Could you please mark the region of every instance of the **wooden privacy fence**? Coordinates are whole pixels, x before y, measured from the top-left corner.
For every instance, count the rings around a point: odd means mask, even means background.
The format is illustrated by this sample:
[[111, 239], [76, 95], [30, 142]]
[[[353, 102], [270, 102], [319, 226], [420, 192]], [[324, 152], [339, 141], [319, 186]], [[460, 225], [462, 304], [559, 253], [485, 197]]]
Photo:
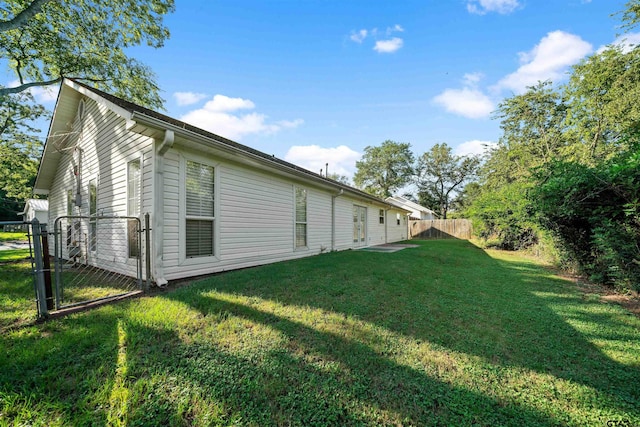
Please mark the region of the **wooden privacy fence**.
[[472, 228], [471, 221], [467, 219], [441, 219], [437, 220], [409, 220], [409, 237], [415, 239], [445, 239], [449, 238], [466, 239], [470, 239], [472, 234]]

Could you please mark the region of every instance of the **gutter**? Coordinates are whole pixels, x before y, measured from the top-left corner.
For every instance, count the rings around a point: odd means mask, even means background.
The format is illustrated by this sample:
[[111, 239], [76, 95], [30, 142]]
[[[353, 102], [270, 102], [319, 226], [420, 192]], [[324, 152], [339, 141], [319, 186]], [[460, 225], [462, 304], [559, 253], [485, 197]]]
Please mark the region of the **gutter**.
[[215, 139], [213, 134], [210, 136], [204, 135], [184, 127], [153, 117], [141, 112], [134, 111], [131, 116], [132, 123], [129, 128], [133, 128], [136, 123], [143, 124], [156, 129], [168, 131], [170, 130], [177, 134], [183, 135], [194, 141], [214, 147], [230, 154], [242, 156], [262, 164], [267, 164], [272, 168], [289, 174], [297, 175], [343, 192], [347, 191], [351, 193], [356, 197], [375, 202], [395, 209], [394, 205], [362, 191], [320, 176], [316, 173], [307, 170], [302, 168], [296, 168], [295, 165], [288, 166], [263, 156], [258, 155]]
[[155, 144], [153, 153], [154, 159], [153, 165], [154, 183], [152, 195], [153, 199], [153, 209], [154, 213], [152, 217], [153, 257], [153, 277], [157, 286], [162, 287], [166, 286], [168, 282], [164, 276], [163, 260], [164, 236], [164, 156], [168, 150], [172, 147], [175, 141], [175, 132], [166, 128], [162, 142], [155, 138]]
[[344, 191], [345, 190], [341, 189], [340, 190], [337, 194], [331, 196], [331, 222], [332, 226], [331, 233], [331, 251], [335, 251], [336, 250], [335, 246], [335, 237], [336, 233], [335, 226], [335, 216], [336, 206], [335, 208], [337, 196], [338, 197], [344, 195]]

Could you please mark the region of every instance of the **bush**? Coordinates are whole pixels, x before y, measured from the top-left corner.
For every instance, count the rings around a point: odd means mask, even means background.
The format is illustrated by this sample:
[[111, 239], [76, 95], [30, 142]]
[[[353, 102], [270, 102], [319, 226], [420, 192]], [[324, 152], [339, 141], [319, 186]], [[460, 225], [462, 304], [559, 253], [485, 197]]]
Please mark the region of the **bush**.
[[538, 212], [541, 225], [556, 235], [564, 248], [577, 262], [582, 272], [597, 282], [612, 285], [620, 289], [640, 289], [640, 153], [635, 152], [594, 167], [568, 162], [555, 162], [539, 173], [540, 185], [531, 190], [531, 194]]
[[486, 190], [475, 199], [467, 211], [468, 216], [472, 219], [474, 232], [478, 238], [482, 240], [485, 246], [509, 250], [519, 250], [528, 248], [538, 243], [538, 235], [536, 223], [532, 219], [530, 205], [526, 195], [528, 189], [526, 184], [520, 183], [513, 183], [494, 190]]

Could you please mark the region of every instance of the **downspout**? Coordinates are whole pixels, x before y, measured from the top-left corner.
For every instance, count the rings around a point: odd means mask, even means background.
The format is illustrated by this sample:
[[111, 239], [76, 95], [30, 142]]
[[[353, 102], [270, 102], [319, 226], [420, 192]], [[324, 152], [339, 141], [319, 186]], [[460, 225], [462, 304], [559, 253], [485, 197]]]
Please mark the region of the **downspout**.
[[392, 208], [386, 208], [385, 211], [384, 219], [385, 223], [385, 243], [389, 243], [388, 238], [388, 211]]
[[340, 188], [340, 190], [337, 194], [330, 196], [332, 197], [331, 202], [332, 200], [332, 218], [331, 223], [332, 221], [331, 240], [331, 251], [335, 251], [336, 250], [335, 243], [335, 236], [336, 232], [335, 228], [335, 212], [336, 198], [344, 194], [344, 190]]
[[164, 156], [169, 149], [173, 146], [175, 139], [174, 131], [166, 129], [164, 133], [164, 139], [160, 142], [156, 139], [157, 147], [155, 151], [154, 174], [154, 206], [153, 208], [154, 214], [152, 218], [153, 253], [153, 277], [157, 286], [161, 287], [165, 286], [168, 282], [164, 277], [163, 259], [164, 237]]

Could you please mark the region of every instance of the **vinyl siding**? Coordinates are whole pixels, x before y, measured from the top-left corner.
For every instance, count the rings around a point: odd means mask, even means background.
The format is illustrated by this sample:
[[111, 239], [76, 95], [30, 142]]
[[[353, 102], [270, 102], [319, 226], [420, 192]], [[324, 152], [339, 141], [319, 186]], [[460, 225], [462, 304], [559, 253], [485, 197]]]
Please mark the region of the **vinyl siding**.
[[[170, 280], [191, 275], [198, 275], [296, 258], [322, 253], [331, 249], [331, 193], [300, 182], [293, 181], [239, 164], [221, 160], [212, 156], [203, 157], [173, 149], [165, 155], [165, 181], [179, 184], [165, 185], [164, 192], [165, 208], [164, 265], [165, 277]], [[187, 159], [211, 165], [216, 168], [216, 219], [214, 243], [215, 253], [214, 257], [186, 258], [184, 254], [184, 212], [177, 207], [183, 205], [184, 191], [184, 166]], [[295, 186], [307, 189], [307, 248], [295, 248]]]
[[[389, 243], [398, 241], [407, 240], [408, 228], [406, 217], [406, 212], [402, 212], [394, 209], [390, 209], [387, 213], [388, 222], [387, 235], [387, 239]], [[400, 225], [397, 224], [397, 214], [399, 213], [401, 217]]]
[[[80, 178], [82, 203], [79, 208], [74, 205], [73, 215], [89, 216], [89, 182], [95, 179], [97, 184], [97, 211], [99, 215], [127, 216], [127, 162], [136, 159], [141, 160], [141, 213], [149, 210], [151, 197], [152, 162], [151, 151], [153, 146], [151, 138], [125, 130], [125, 120], [103, 106], [99, 106], [95, 101], [85, 98], [85, 112], [83, 120], [76, 119], [72, 125], [73, 137], [82, 157]], [[74, 166], [78, 160], [78, 151], [70, 148], [62, 154], [49, 195], [49, 220], [52, 228], [57, 217], [67, 215], [67, 191], [72, 190], [75, 199], [77, 184], [74, 174]], [[125, 258], [127, 254], [122, 254], [123, 258], [114, 263], [113, 256], [109, 256], [109, 260], [100, 260], [100, 253], [108, 252], [108, 247], [113, 240], [109, 236], [115, 237], [126, 231], [124, 225], [109, 232], [102, 227], [99, 232], [98, 249], [98, 259], [93, 261], [100, 263], [102, 267], [115, 270], [125, 274], [135, 274], [135, 262]], [[82, 236], [88, 235], [88, 227], [83, 222], [80, 232]]]
[[[367, 225], [365, 246], [384, 243], [386, 237], [401, 240], [401, 233], [385, 236], [385, 225], [379, 223], [379, 209], [384, 206], [346, 195], [335, 196], [336, 192], [326, 190], [295, 179], [290, 179], [235, 162], [175, 147], [164, 155], [163, 188], [155, 190], [163, 192], [163, 214], [164, 230], [162, 238], [164, 277], [169, 280], [275, 262], [318, 254], [332, 249], [332, 198], [335, 198], [335, 250], [353, 249], [353, 205], [365, 206], [367, 210]], [[76, 214], [88, 215], [89, 209], [88, 185], [91, 179], [97, 180], [97, 210], [99, 214], [127, 216], [127, 162], [136, 159], [141, 160], [141, 217], [146, 212], [153, 214], [154, 159], [152, 138], [125, 130], [125, 120], [87, 98], [84, 123], [74, 123], [74, 129], [80, 136], [77, 144], [82, 150], [82, 208]], [[184, 167], [187, 159], [215, 166], [215, 229], [213, 257], [185, 258], [185, 188]], [[62, 156], [50, 195], [50, 221], [59, 216], [66, 215], [66, 191], [76, 188], [73, 173], [74, 151], [70, 150]], [[295, 248], [295, 186], [307, 189], [307, 247]], [[135, 273], [135, 264], [125, 258], [122, 273]], [[114, 260], [98, 259], [106, 268], [115, 269]], [[108, 236], [97, 244], [109, 245]], [[393, 216], [389, 226], [396, 224]]]

